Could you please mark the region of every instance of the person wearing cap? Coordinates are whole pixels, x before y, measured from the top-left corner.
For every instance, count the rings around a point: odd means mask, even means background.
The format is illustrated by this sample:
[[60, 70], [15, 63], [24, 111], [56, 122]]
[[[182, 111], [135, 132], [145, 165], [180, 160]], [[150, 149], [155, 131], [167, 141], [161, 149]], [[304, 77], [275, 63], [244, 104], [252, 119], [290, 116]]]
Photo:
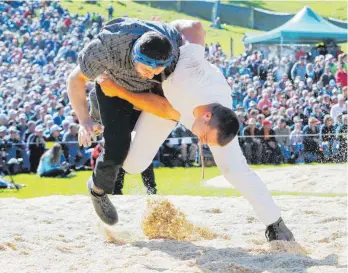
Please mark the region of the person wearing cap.
[[261, 160], [261, 158], [262, 148], [260, 139], [258, 138], [260, 135], [260, 131], [257, 127], [256, 119], [254, 118], [250, 118], [247, 123], [249, 125], [245, 127], [243, 133], [243, 147], [246, 157], [248, 164], [260, 164]]
[[18, 157], [23, 159], [23, 161], [22, 168], [24, 172], [29, 172], [30, 167], [30, 163], [28, 154], [26, 150], [26, 146], [25, 143], [21, 140], [19, 132], [15, 126], [11, 126], [8, 130], [9, 134], [7, 141], [10, 145], [11, 143], [11, 147], [7, 152], [7, 161], [8, 161], [13, 158], [17, 159]]
[[305, 163], [317, 162], [321, 161], [323, 155], [320, 149], [320, 129], [319, 124], [320, 126], [320, 121], [314, 117], [310, 117], [308, 120], [308, 124], [303, 128], [303, 132], [304, 156]]
[[345, 115], [342, 115], [342, 124], [339, 125], [336, 130], [336, 140], [339, 144], [339, 148], [337, 157], [337, 161], [342, 163], [347, 162], [348, 142], [347, 135], [348, 137], [348, 116], [347, 114], [343, 114]]
[[35, 129], [34, 133], [29, 136], [27, 141], [27, 145], [29, 149], [29, 154], [30, 154], [29, 158], [30, 162], [30, 172], [32, 173], [36, 173], [40, 160], [41, 156], [42, 156], [46, 149], [46, 145], [43, 136], [43, 126], [39, 125], [35, 127]]
[[262, 108], [262, 113], [265, 117], [266, 119], [271, 116], [271, 112], [268, 106], [266, 105], [265, 104]]
[[275, 133], [273, 129], [271, 128], [272, 126], [272, 122], [268, 120], [263, 120], [262, 124], [262, 128], [260, 130], [260, 134], [262, 137], [260, 138], [261, 142], [262, 150], [261, 163], [264, 164], [273, 164], [280, 163], [280, 159], [279, 156], [281, 153], [277, 144], [277, 142], [275, 138]]
[[62, 128], [55, 124], [51, 126], [49, 130], [50, 132], [50, 134], [48, 138], [46, 138], [46, 141], [53, 142], [61, 142], [62, 140], [62, 136], [61, 132]]
[[[70, 101], [81, 125], [80, 132], [80, 140], [86, 146], [91, 144], [91, 137], [95, 139], [95, 131], [102, 133], [103, 127], [91, 119], [88, 110], [84, 86], [88, 80], [94, 80], [106, 71], [114, 83], [133, 92], [142, 92], [157, 89], [160, 93], [161, 82], [173, 72], [179, 57], [179, 47], [184, 43], [182, 39], [204, 45], [204, 30], [199, 22], [186, 20], [180, 20], [167, 24], [157, 21], [144, 21], [132, 18], [120, 18], [111, 21], [106, 24], [97, 39], [93, 39], [79, 54], [78, 65], [68, 78], [67, 84]], [[102, 84], [95, 85], [101, 118], [104, 127], [105, 151], [97, 162], [90, 185], [91, 198], [99, 217], [110, 224], [114, 224], [118, 221], [116, 210], [108, 198], [106, 194], [112, 192], [118, 172], [127, 154], [130, 144], [130, 134], [134, 127], [134, 123], [138, 118], [140, 113], [133, 110], [133, 104], [119, 98], [110, 98], [104, 93]], [[162, 107], [157, 111], [166, 111]], [[147, 103], [144, 97], [143, 104]]]
[[306, 57], [302, 56], [299, 59], [299, 61], [295, 63], [292, 67], [291, 71], [291, 75], [292, 79], [295, 79], [296, 77], [300, 77], [300, 79], [304, 81], [305, 80], [306, 70], [305, 58]]

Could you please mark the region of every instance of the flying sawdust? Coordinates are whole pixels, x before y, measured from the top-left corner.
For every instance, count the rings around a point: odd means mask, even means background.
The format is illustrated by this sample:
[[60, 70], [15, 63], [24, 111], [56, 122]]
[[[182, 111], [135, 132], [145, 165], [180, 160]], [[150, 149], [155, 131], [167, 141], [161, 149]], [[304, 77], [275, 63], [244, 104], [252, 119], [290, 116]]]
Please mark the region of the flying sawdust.
[[147, 213], [144, 218], [142, 224], [143, 233], [150, 239], [165, 239], [183, 241], [195, 241], [204, 239], [209, 240], [215, 239], [219, 237], [227, 240], [227, 236], [221, 236], [214, 233], [207, 228], [197, 227], [186, 219], [184, 213], [176, 209], [174, 205], [167, 200], [147, 200]]

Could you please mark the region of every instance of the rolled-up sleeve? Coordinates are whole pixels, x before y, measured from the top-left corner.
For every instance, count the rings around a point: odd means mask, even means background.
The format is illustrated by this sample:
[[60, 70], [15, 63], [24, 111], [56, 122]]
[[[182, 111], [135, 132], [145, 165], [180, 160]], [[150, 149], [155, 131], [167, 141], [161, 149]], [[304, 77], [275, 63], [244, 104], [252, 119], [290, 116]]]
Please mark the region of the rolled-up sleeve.
[[87, 77], [92, 80], [93, 80], [101, 74], [106, 70], [110, 61], [108, 52], [104, 45], [103, 45], [99, 39], [94, 39], [82, 49], [79, 53], [78, 58], [78, 62], [82, 73]]

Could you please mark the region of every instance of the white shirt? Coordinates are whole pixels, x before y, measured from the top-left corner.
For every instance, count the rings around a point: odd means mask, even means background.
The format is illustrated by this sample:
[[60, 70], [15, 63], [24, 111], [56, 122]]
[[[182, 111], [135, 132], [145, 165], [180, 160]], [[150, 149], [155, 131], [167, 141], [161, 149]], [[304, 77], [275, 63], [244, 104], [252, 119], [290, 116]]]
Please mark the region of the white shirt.
[[342, 108], [338, 103], [333, 106], [332, 106], [330, 114], [330, 115], [333, 119], [335, 123], [337, 120], [338, 115], [342, 114], [345, 109], [344, 106]]
[[193, 114], [194, 109], [199, 106], [206, 105], [214, 103], [218, 103], [228, 108], [232, 109], [232, 103], [231, 90], [225, 78], [219, 69], [204, 59], [205, 51], [203, 46], [195, 44], [186, 44], [180, 48], [180, 56], [174, 72], [164, 81], [162, 85], [165, 96], [171, 104], [181, 115], [180, 122], [187, 128], [191, 130], [195, 118]]

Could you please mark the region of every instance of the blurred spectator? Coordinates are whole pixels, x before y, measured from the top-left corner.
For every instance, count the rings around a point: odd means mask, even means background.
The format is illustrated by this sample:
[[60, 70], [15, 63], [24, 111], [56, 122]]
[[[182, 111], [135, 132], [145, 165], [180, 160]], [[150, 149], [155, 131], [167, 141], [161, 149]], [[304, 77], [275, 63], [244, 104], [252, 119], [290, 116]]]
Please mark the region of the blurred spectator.
[[320, 148], [320, 129], [318, 125], [320, 124], [320, 121], [313, 117], [310, 117], [308, 121], [308, 125], [307, 125], [303, 128], [304, 140], [303, 138], [304, 150], [304, 159], [306, 163], [311, 163], [309, 162], [317, 161], [316, 162], [322, 159], [322, 152]]
[[299, 76], [302, 81], [306, 80], [305, 79], [305, 77], [307, 70], [306, 72], [305, 58], [306, 57], [302, 56], [298, 59], [300, 60], [294, 64], [291, 70], [291, 75], [292, 79], [294, 79]]
[[275, 138], [279, 146], [283, 156], [284, 162], [288, 162], [288, 161], [290, 157], [290, 129], [287, 125], [285, 119], [281, 117], [277, 120], [277, 124], [274, 128], [275, 136]]
[[29, 156], [30, 164], [30, 172], [32, 173], [36, 173], [39, 163], [41, 156], [44, 154], [45, 150], [45, 142], [43, 136], [43, 126], [39, 125], [35, 127], [35, 132], [29, 136], [28, 140], [27, 145], [29, 148], [30, 158]]
[[348, 78], [347, 72], [344, 68], [344, 65], [342, 63], [338, 63], [338, 68], [336, 73], [335, 76], [336, 83], [340, 83], [342, 87], [348, 86], [347, 85], [347, 76]]
[[291, 158], [291, 162], [293, 163], [298, 162], [302, 162], [303, 160], [303, 149], [304, 151], [303, 142], [302, 119], [301, 121], [301, 119], [297, 119], [294, 123], [294, 128], [292, 132], [290, 134], [290, 144]]
[[257, 103], [257, 98], [256, 93], [254, 89], [255, 88], [249, 88], [247, 92], [247, 96], [244, 98], [243, 103], [243, 107], [245, 111], [249, 111], [247, 110], [251, 107], [250, 103], [253, 102]]
[[324, 71], [319, 80], [320, 84], [324, 87], [325, 87], [330, 84], [328, 83], [332, 80], [335, 81], [335, 78], [331, 71], [329, 66], [326, 66]]
[[[178, 146], [181, 152], [181, 157], [183, 161], [184, 166], [187, 167], [191, 167], [195, 161], [198, 150], [198, 146], [197, 144], [192, 142], [191, 137], [193, 137], [193, 134], [184, 127], [183, 126], [179, 124], [174, 130], [172, 134], [172, 136], [176, 138], [180, 138]], [[189, 139], [191, 140], [188, 142], [184, 140]]]
[[54, 123], [55, 124], [59, 126], [61, 126], [63, 121], [64, 121], [65, 118], [64, 113], [64, 106], [60, 104], [61, 105], [58, 105], [56, 109], [57, 111], [58, 112], [54, 115], [53, 119]]
[[340, 94], [340, 95], [337, 96], [338, 102], [331, 107], [330, 115], [333, 119], [335, 124], [337, 121], [337, 117], [345, 111], [347, 107], [346, 107], [345, 103], [344, 96]]
[[342, 124], [339, 125], [336, 130], [336, 140], [338, 141], [339, 145], [338, 157], [337, 157], [339, 162], [347, 162], [347, 152], [348, 152], [347, 148], [348, 144], [347, 140], [348, 132], [348, 115], [346, 114], [342, 116]]
[[30, 170], [30, 162], [25, 143], [21, 140], [19, 132], [16, 128], [16, 127], [13, 126], [8, 129], [10, 135], [9, 135], [7, 139], [6, 138], [7, 143], [11, 145], [7, 152], [7, 156], [6, 160], [8, 161], [13, 158], [18, 159], [22, 159], [22, 167], [21, 172], [29, 172]]
[[114, 10], [112, 5], [110, 4], [108, 8], [107, 7], [108, 13], [108, 18], [109, 22], [113, 17], [113, 14]]
[[70, 175], [70, 169], [61, 163], [62, 148], [60, 144], [59, 143], [55, 143], [52, 148], [45, 152], [42, 156], [38, 167], [37, 172], [40, 177], [56, 177], [61, 178], [66, 177], [69, 173]]
[[332, 117], [330, 115], [326, 115], [324, 118], [324, 123], [322, 127], [321, 128], [320, 134], [322, 142], [321, 147], [322, 145], [325, 162], [326, 161], [328, 161], [332, 160], [336, 152], [335, 141], [335, 136], [336, 134], [334, 125]]
[[73, 123], [71, 124], [70, 125], [69, 130], [63, 137], [63, 142], [66, 147], [67, 147], [68, 157], [68, 161], [71, 167], [71, 168], [75, 168], [77, 170], [82, 170], [87, 162], [91, 157], [91, 151], [83, 147], [80, 148], [79, 144], [78, 143], [78, 125], [74, 123]]
[[264, 120], [262, 123], [262, 127], [260, 131], [260, 135], [262, 136], [261, 141], [262, 149], [262, 153], [261, 162], [264, 164], [275, 164], [280, 163], [280, 153], [281, 155], [280, 149], [277, 144], [275, 137], [275, 133], [273, 129], [271, 127], [272, 123], [268, 120]]
[[55, 124], [50, 127], [50, 134], [48, 138], [44, 140], [51, 142], [61, 142], [63, 137], [62, 138], [61, 132], [62, 128]]
[[247, 125], [244, 129], [243, 136], [244, 136], [243, 147], [248, 164], [258, 164], [261, 162], [261, 158], [262, 148], [260, 138], [258, 138], [260, 135], [260, 131], [256, 126], [256, 119], [251, 117], [248, 121], [248, 127]]

